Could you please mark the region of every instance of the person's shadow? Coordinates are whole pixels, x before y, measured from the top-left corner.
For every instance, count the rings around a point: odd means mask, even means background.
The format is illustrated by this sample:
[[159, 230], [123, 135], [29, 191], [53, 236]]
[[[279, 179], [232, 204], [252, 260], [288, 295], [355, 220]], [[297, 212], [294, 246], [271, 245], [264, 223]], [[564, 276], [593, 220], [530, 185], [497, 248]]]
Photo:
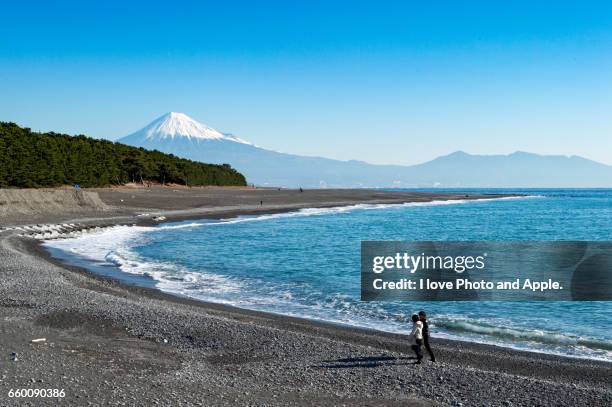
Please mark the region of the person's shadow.
[[350, 358], [343, 358], [335, 360], [322, 361], [320, 365], [314, 366], [320, 368], [335, 369], [358, 368], [373, 368], [381, 366], [404, 365], [408, 363], [401, 363], [407, 360], [416, 360], [416, 357], [397, 357], [380, 355], [382, 356], [374, 356]]

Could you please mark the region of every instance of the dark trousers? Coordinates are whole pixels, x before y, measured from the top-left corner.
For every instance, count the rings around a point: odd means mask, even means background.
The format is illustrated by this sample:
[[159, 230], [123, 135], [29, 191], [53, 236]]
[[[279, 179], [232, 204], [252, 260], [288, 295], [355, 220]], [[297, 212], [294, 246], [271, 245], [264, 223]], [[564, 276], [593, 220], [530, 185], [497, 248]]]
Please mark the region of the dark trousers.
[[434, 353], [433, 352], [430, 346], [429, 339], [429, 335], [425, 335], [424, 338], [424, 344], [425, 348], [427, 351], [431, 360], [434, 361], [435, 359]]
[[417, 357], [418, 362], [419, 361], [423, 358], [423, 354], [422, 347], [423, 341], [419, 339], [416, 339], [416, 344], [410, 346], [415, 353]]

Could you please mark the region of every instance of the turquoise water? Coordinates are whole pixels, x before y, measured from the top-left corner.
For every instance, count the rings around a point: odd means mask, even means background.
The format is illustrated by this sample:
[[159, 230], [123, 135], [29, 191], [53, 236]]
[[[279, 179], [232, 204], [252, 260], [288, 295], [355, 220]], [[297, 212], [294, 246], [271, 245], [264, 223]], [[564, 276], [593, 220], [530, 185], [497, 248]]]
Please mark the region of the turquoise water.
[[503, 190], [530, 194], [532, 198], [403, 205], [360, 205], [348, 208], [312, 209], [294, 213], [244, 217], [219, 221], [204, 220], [167, 224], [156, 227], [117, 227], [68, 239], [50, 241], [46, 244], [55, 255], [133, 284], [151, 285], [168, 292], [208, 301], [219, 302], [247, 308], [397, 332], [407, 332], [409, 315], [423, 308], [431, 316], [433, 336], [456, 338], [524, 349], [582, 357], [612, 360], [612, 302], [433, 302], [423, 303], [360, 303], [360, 240], [612, 240], [612, 190]]

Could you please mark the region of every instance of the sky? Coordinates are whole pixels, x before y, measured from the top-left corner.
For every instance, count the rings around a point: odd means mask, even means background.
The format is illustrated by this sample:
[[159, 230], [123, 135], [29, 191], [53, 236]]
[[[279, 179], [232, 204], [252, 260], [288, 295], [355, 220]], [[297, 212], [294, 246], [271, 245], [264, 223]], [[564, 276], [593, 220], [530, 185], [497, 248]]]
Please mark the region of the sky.
[[0, 32], [0, 121], [11, 121], [33, 129], [115, 139], [132, 133], [168, 111], [182, 112], [220, 131], [232, 133], [265, 148], [291, 153], [392, 164], [416, 164], [460, 149], [473, 154], [507, 154], [518, 150], [544, 154], [578, 155], [612, 165], [612, 2], [454, 1], [264, 1], [132, 2], [2, 1]]

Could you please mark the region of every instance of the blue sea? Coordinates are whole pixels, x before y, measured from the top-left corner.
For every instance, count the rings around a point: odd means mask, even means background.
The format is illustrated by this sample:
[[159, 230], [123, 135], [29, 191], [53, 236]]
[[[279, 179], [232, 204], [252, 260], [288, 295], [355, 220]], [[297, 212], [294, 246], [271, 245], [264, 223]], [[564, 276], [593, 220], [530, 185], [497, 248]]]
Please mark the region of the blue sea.
[[169, 223], [153, 227], [119, 226], [44, 243], [53, 255], [101, 274], [120, 279], [127, 283], [155, 287], [168, 293], [245, 308], [394, 332], [408, 332], [410, 314], [423, 309], [430, 315], [433, 337], [459, 339], [541, 352], [612, 361], [612, 302], [422, 302], [372, 303], [360, 302], [360, 240], [612, 240], [612, 190], [488, 190], [478, 189], [469, 192], [528, 194], [526, 198], [473, 201], [419, 203], [396, 205], [357, 205], [350, 207], [302, 210], [289, 213], [242, 217], [220, 220], [205, 220]]

